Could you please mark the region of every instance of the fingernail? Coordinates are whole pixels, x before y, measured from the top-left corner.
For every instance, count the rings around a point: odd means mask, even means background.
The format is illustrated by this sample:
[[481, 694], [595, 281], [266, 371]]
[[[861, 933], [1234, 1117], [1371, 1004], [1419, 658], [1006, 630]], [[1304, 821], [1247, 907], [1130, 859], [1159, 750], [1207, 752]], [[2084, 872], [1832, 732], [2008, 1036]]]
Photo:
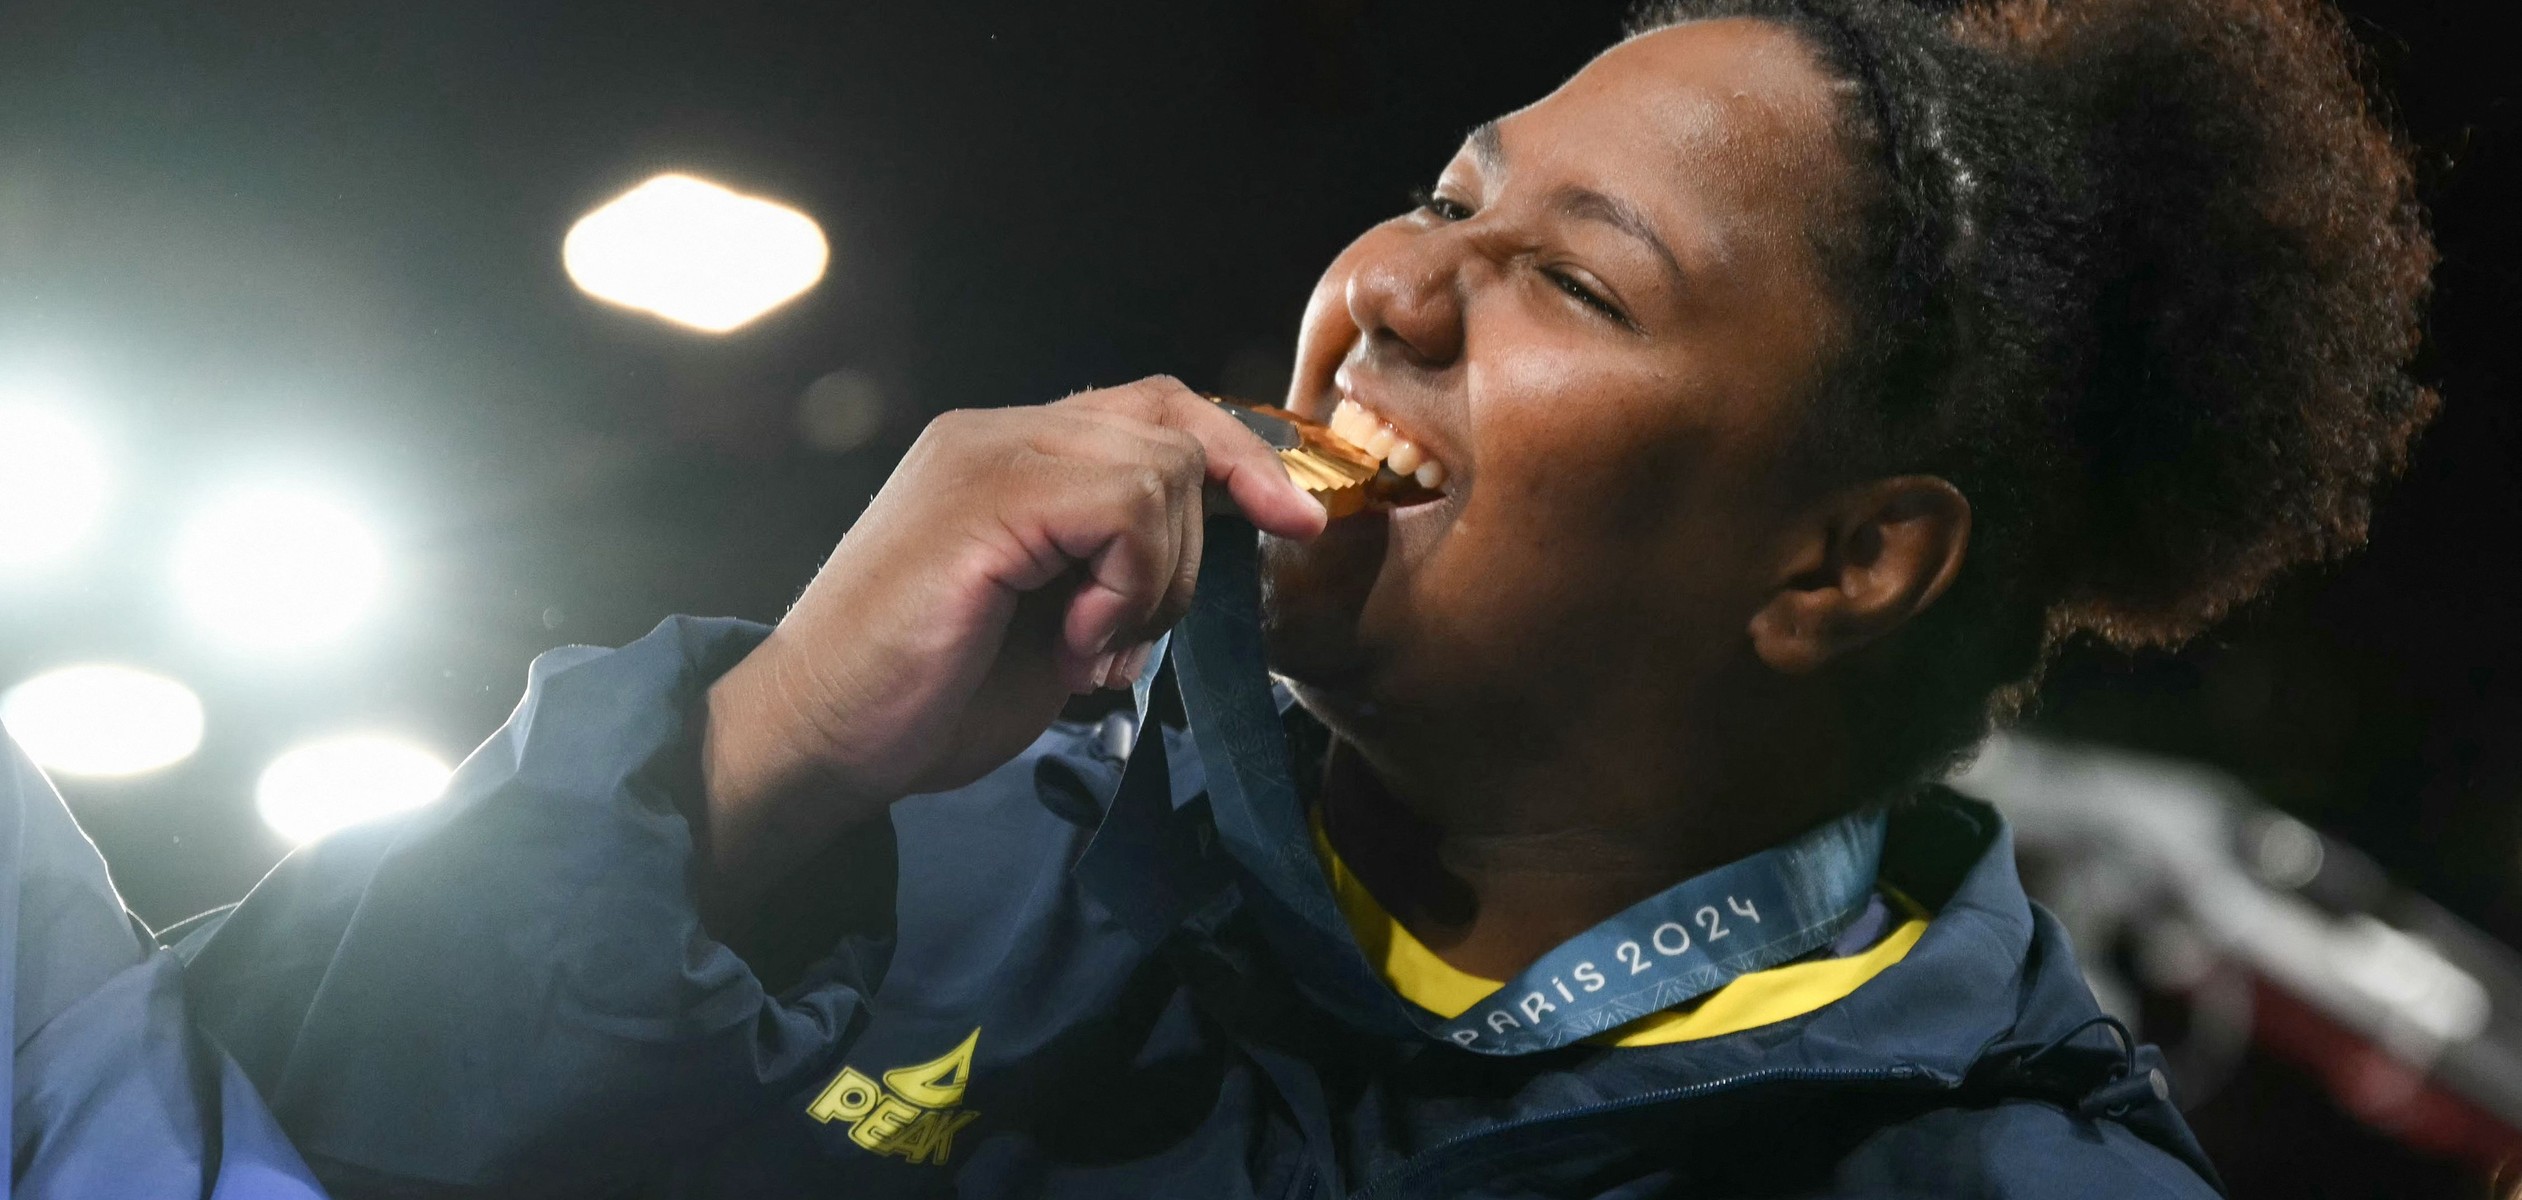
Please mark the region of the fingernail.
[[1096, 688], [1109, 687], [1112, 668], [1117, 660], [1119, 651], [1108, 651], [1096, 658], [1090, 679]]
[[1152, 643], [1142, 643], [1128, 651], [1122, 658], [1112, 687], [1125, 688], [1133, 686], [1144, 673], [1152, 650]]
[[1327, 524], [1330, 518], [1327, 505], [1321, 498], [1312, 492], [1299, 488], [1296, 493], [1310, 506], [1317, 510], [1323, 523]]

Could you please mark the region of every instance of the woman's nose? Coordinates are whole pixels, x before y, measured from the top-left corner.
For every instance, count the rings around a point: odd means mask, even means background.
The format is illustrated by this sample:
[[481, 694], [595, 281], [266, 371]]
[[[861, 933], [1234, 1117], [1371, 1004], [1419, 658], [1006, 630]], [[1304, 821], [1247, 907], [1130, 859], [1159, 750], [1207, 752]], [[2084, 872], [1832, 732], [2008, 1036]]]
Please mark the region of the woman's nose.
[[1413, 366], [1440, 370], [1461, 355], [1463, 344], [1460, 249], [1448, 243], [1459, 241], [1437, 232], [1407, 238], [1359, 267], [1347, 283], [1346, 298], [1351, 318], [1374, 354], [1391, 355]]

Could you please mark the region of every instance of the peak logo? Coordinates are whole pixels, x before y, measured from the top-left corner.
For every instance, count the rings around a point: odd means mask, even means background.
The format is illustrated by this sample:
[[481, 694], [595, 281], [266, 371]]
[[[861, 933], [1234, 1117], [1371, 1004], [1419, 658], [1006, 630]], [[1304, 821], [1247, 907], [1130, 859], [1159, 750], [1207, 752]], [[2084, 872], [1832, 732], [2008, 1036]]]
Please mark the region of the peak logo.
[[867, 1150], [917, 1163], [947, 1163], [955, 1135], [981, 1114], [958, 1107], [967, 1086], [980, 1029], [976, 1028], [962, 1043], [937, 1059], [884, 1071], [879, 1082], [853, 1067], [845, 1067], [807, 1108], [807, 1114], [820, 1123], [848, 1122], [850, 1140]]

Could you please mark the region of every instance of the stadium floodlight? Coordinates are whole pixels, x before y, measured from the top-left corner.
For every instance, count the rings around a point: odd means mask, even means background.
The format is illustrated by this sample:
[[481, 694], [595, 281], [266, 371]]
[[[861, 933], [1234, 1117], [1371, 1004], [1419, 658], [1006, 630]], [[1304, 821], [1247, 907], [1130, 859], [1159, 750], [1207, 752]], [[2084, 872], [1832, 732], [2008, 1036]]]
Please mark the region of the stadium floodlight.
[[432, 753], [404, 740], [379, 734], [349, 734], [318, 740], [291, 749], [274, 760], [261, 775], [256, 790], [257, 809], [269, 828], [295, 844], [310, 843], [347, 826], [428, 805], [442, 794], [452, 771]]
[[198, 624], [245, 650], [290, 650], [334, 640], [370, 610], [383, 582], [384, 558], [378, 539], [358, 515], [330, 497], [300, 488], [268, 487], [236, 492], [213, 503], [183, 529], [176, 550], [175, 577], [182, 603]]
[[190, 756], [202, 742], [205, 712], [194, 692], [176, 680], [134, 668], [108, 664], [85, 664], [60, 668], [33, 677], [0, 696], [0, 724], [37, 765], [60, 775], [106, 777], [137, 775], [169, 766]]
[[28, 573], [56, 563], [87, 536], [103, 511], [109, 487], [104, 457], [94, 437], [63, 413], [33, 404], [0, 402], [0, 575]]
[[592, 296], [704, 332], [724, 333], [750, 322], [809, 289], [824, 276], [830, 250], [820, 226], [797, 210], [685, 174], [658, 175], [588, 213], [571, 228], [563, 243], [563, 264], [573, 283]]

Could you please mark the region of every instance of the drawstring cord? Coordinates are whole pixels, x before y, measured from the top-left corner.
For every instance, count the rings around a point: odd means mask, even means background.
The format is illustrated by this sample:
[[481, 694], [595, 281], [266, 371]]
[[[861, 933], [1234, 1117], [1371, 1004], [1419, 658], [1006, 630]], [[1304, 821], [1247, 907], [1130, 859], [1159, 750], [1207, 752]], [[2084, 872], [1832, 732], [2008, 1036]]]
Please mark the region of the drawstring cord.
[[2065, 1033], [2056, 1037], [2019, 1060], [2021, 1066], [2027, 1067], [2053, 1051], [2067, 1045], [2087, 1030], [2096, 1026], [2105, 1026], [2113, 1032], [2123, 1056], [2123, 1067], [2116, 1078], [2133, 1074], [2136, 1068], [2135, 1039], [2125, 1025], [2116, 1017], [2106, 1014], [2098, 1014], [2078, 1023]]
[[2137, 1041], [2123, 1022], [2107, 1013], [2086, 1019], [2017, 1061], [2017, 1069], [2028, 1071], [2038, 1060], [2069, 1044], [2086, 1031], [2096, 1026], [2107, 1027], [2115, 1037], [2122, 1062], [2109, 1080], [2082, 1096], [2076, 1111], [2088, 1118], [2119, 1118], [2143, 1102], [2169, 1099], [2168, 1082], [2159, 1070], [2138, 1071]]

